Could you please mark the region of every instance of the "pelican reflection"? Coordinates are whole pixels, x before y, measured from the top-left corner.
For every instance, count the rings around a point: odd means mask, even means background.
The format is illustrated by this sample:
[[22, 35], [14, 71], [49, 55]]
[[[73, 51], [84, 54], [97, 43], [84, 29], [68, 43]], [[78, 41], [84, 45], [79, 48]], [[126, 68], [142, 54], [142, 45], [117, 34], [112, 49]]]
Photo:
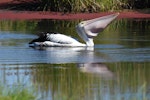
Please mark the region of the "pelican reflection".
[[78, 64], [78, 66], [81, 72], [89, 73], [97, 75], [104, 78], [114, 78], [114, 73], [111, 71], [109, 69], [107, 65], [103, 63], [84, 63], [82, 64]]

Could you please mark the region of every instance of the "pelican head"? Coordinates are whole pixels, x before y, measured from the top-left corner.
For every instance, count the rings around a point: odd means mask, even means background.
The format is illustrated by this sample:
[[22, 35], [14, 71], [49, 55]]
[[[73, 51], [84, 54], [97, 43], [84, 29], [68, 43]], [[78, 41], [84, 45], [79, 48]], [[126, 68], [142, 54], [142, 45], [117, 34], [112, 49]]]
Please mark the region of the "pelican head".
[[119, 14], [120, 13], [117, 13], [113, 14], [97, 18], [85, 21], [80, 22], [76, 27], [77, 32], [80, 37], [85, 41], [87, 46], [94, 46], [93, 37], [97, 36], [99, 32], [101, 32], [115, 19]]

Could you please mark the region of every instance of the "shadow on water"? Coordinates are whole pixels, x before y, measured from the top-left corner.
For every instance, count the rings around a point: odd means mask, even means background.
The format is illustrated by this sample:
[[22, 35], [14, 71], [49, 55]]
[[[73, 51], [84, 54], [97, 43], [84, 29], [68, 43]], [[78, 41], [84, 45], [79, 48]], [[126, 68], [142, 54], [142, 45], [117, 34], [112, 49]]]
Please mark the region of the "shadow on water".
[[[46, 31], [55, 31], [59, 32], [78, 38], [74, 28], [79, 21], [71, 21], [49, 20], [23, 21], [0, 20], [0, 73], [1, 83], [6, 86], [12, 86], [14, 87], [19, 85], [23, 87], [28, 88], [32, 85], [32, 89], [36, 88], [36, 94], [39, 95], [38, 98], [44, 100], [82, 100], [120, 100], [122, 99], [127, 100], [131, 99], [142, 100], [146, 100], [150, 99], [150, 77], [149, 79], [150, 65], [150, 37], [149, 33], [150, 29], [150, 19], [124, 19], [122, 20], [116, 20], [102, 32], [99, 36], [94, 39], [95, 45], [93, 48], [78, 47], [66, 48], [60, 47], [32, 48], [28, 46], [28, 42], [37, 37], [36, 34], [37, 32]], [[82, 41], [80, 38], [77, 40]]]

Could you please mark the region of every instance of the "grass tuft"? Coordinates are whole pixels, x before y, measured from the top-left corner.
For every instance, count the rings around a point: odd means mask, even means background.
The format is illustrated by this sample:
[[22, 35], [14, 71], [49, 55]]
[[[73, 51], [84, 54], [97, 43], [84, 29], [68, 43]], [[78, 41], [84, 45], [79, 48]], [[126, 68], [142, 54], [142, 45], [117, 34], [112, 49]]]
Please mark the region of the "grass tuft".
[[0, 100], [36, 100], [36, 98], [33, 91], [30, 90], [30, 88], [24, 88], [23, 86], [23, 88], [19, 86], [20, 87], [16, 86], [18, 87], [8, 87], [0, 86]]

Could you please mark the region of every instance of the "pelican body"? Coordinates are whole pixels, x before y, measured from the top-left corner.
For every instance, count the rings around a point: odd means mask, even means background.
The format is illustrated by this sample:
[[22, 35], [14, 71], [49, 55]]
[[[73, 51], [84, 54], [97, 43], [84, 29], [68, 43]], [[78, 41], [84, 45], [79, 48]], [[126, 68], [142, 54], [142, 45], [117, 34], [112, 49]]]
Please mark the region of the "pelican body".
[[76, 27], [76, 30], [79, 36], [83, 39], [85, 43], [82, 43], [73, 38], [69, 36], [67, 36], [63, 34], [51, 32], [50, 33], [46, 32], [47, 33], [42, 33], [39, 37], [39, 38], [32, 40], [29, 44], [29, 46], [34, 46], [32, 47], [39, 46], [44, 46], [49, 47], [54, 46], [63, 47], [67, 46], [76, 47], [94, 46], [93, 37], [97, 36], [99, 32], [103, 31], [119, 14], [120, 13], [116, 13], [114, 14], [113, 14], [97, 18], [93, 19], [80, 22]]

